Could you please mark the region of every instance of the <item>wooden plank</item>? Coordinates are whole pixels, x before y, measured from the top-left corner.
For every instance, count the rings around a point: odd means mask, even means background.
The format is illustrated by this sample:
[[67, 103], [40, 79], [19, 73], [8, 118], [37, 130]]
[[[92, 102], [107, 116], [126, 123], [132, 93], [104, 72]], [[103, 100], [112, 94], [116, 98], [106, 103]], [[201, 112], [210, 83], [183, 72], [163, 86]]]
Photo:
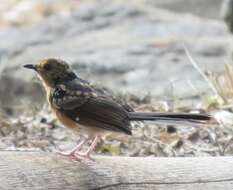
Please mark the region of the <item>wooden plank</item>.
[[126, 157], [114, 157], [96, 156], [95, 161], [87, 160], [82, 162], [78, 162], [70, 158], [53, 153], [4, 151], [0, 153], [0, 190], [38, 190], [51, 189], [64, 190], [68, 189], [73, 190], [86, 190], [116, 189], [135, 190], [139, 189], [174, 190], [180, 189], [193, 190], [207, 190], [212, 189], [233, 190], [233, 157], [209, 157], [187, 158], [158, 158]]

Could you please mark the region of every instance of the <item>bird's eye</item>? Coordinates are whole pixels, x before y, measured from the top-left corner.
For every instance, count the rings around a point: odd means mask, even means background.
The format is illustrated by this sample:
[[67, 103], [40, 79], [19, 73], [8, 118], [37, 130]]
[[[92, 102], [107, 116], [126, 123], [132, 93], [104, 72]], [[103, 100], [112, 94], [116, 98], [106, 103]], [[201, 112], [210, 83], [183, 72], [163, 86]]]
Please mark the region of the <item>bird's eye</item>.
[[51, 70], [51, 65], [47, 64], [45, 66], [44, 64], [44, 69], [48, 71]]

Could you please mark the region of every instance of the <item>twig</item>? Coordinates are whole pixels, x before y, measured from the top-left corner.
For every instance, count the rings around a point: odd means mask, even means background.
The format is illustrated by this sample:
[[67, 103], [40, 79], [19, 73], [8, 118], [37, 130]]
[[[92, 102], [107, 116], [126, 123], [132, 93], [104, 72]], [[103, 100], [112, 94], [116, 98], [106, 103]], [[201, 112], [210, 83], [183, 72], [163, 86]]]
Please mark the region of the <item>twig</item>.
[[203, 78], [209, 86], [216, 96], [220, 97], [220, 96], [217, 91], [213, 84], [212, 83], [209, 79], [200, 68], [194, 60], [191, 55], [189, 51], [185, 45], [183, 44], [184, 49], [187, 56], [189, 60], [192, 65], [199, 73]]

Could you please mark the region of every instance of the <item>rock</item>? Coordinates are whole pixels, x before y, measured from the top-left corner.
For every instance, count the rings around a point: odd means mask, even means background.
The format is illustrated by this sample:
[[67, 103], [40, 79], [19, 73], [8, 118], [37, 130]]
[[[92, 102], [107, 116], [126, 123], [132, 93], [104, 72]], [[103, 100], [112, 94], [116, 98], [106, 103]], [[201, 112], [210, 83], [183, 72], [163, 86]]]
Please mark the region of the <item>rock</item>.
[[47, 17], [56, 13], [60, 13], [63, 14], [68, 11], [72, 9], [74, 8], [72, 7], [78, 6], [79, 2], [75, 1], [70, 1], [68, 2], [64, 0], [60, 0], [59, 2], [55, 0], [37, 0], [39, 1], [23, 0], [18, 1], [16, 0], [10, 0], [6, 2], [0, 7], [1, 12], [0, 13], [0, 24], [4, 26], [13, 25], [11, 26], [16, 26], [29, 25], [40, 22], [41, 21], [46, 17]]
[[155, 0], [157, 1], [152, 0], [148, 0], [148, 3], [164, 8], [180, 13], [190, 13], [201, 16], [205, 18], [210, 18], [219, 19], [219, 15], [218, 12], [221, 5], [222, 0], [178, 0]]
[[222, 4], [221, 15], [221, 16], [225, 21], [230, 31], [233, 32], [233, 1], [231, 0], [224, 0]]
[[64, 140], [66, 138], [66, 134], [65, 134], [63, 129], [62, 128], [58, 128], [58, 129], [53, 130], [52, 137], [56, 140]]
[[[230, 43], [228, 39], [229, 34], [222, 21], [205, 19], [187, 14], [177, 14], [149, 5], [144, 1], [129, 1], [125, 2], [101, 0], [81, 4], [77, 9], [69, 13], [56, 15], [49, 17], [41, 23], [26, 27], [1, 29], [0, 34], [0, 48], [1, 70], [0, 91], [1, 97], [12, 97], [4, 100], [1, 104], [9, 106], [19, 103], [26, 104], [20, 101], [25, 97], [35, 97], [28, 102], [40, 102], [44, 97], [39, 85], [31, 82], [36, 74], [22, 68], [23, 64], [34, 63], [45, 57], [58, 57], [67, 60], [81, 77], [95, 83], [101, 84], [115, 91], [140, 95], [150, 94], [161, 99], [173, 97], [182, 97], [209, 91], [208, 86], [197, 71], [189, 63], [184, 51], [183, 44], [188, 48], [200, 67], [204, 70], [219, 71], [223, 69], [221, 63], [225, 60], [226, 50]], [[192, 88], [187, 81], [192, 81]]]

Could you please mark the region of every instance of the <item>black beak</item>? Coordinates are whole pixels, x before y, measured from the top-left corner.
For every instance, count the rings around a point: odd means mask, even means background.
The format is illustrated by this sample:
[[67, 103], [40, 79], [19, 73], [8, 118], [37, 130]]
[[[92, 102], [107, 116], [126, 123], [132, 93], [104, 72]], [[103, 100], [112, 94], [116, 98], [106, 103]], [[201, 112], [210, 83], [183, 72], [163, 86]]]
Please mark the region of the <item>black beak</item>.
[[35, 65], [31, 64], [27, 64], [22, 67], [24, 67], [30, 69], [32, 69], [36, 71], [37, 69]]

